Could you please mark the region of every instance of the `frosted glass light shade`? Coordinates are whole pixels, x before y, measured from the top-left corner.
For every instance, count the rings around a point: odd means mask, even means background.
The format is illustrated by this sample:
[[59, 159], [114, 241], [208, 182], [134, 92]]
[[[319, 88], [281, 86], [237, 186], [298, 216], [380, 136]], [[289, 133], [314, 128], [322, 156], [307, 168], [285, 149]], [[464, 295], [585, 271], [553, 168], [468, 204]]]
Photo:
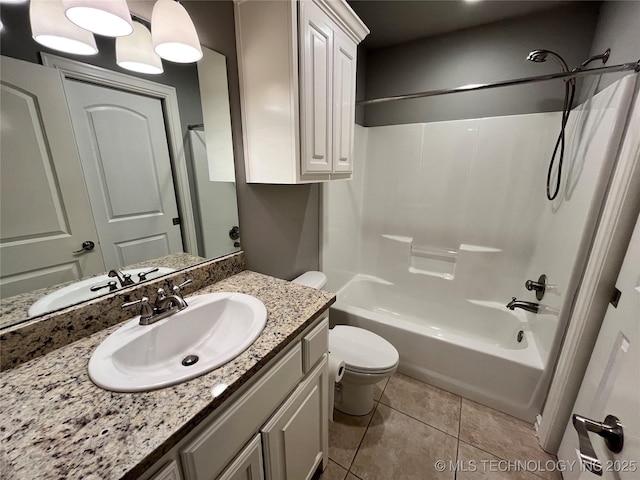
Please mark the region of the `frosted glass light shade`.
[[134, 21], [132, 35], [116, 38], [116, 63], [121, 67], [128, 70], [149, 74], [159, 74], [163, 72], [163, 68], [161, 58], [154, 52], [152, 41], [151, 34], [144, 25]]
[[30, 20], [33, 39], [42, 45], [56, 50], [79, 55], [92, 55], [98, 52], [94, 37], [92, 33], [73, 24], [65, 17], [63, 3], [59, 0], [31, 0], [30, 7]]
[[156, 53], [166, 60], [179, 63], [192, 63], [201, 59], [203, 55], [198, 36], [192, 21], [184, 7], [173, 0], [157, 0], [153, 10], [151, 24], [153, 45]]
[[62, 0], [67, 18], [80, 27], [97, 34], [114, 37], [130, 35], [133, 31], [132, 21], [126, 0]]

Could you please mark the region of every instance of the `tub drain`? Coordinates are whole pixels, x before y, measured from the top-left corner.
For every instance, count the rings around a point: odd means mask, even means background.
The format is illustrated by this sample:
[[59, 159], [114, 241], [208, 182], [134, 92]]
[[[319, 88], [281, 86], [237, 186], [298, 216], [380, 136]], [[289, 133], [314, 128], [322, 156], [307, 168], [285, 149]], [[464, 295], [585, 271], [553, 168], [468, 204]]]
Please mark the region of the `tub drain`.
[[188, 355], [181, 362], [183, 366], [189, 366], [193, 365], [198, 362], [199, 358], [197, 355]]
[[522, 342], [524, 336], [524, 332], [521, 330], [520, 330], [517, 335], [517, 341], [518, 343]]

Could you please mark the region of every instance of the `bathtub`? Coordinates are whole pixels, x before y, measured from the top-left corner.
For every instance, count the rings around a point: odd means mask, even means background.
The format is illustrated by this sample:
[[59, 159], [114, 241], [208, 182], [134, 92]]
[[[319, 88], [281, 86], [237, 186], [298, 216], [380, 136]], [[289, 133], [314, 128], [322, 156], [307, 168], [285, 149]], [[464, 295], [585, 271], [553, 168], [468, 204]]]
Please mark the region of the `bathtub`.
[[365, 328], [378, 334], [393, 344], [400, 353], [399, 372], [530, 422], [534, 421], [541, 408], [544, 397], [542, 382], [544, 366], [528, 325], [526, 313], [520, 310], [510, 311], [501, 303], [454, 297], [443, 291], [407, 292], [395, 285], [378, 278], [365, 275], [357, 275], [337, 292], [337, 300], [330, 310], [330, 324], [345, 324]]

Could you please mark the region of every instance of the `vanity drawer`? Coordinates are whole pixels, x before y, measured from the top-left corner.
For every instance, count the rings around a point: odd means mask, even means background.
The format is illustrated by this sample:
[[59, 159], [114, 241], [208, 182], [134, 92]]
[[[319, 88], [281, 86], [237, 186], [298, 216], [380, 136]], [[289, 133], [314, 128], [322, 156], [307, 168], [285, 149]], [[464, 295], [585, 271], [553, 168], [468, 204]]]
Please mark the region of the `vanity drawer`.
[[220, 416], [216, 420], [181, 451], [181, 457], [186, 480], [210, 480], [216, 477], [250, 439], [255, 435], [259, 428], [295, 387], [302, 377], [302, 349], [299, 341], [286, 355]]
[[328, 329], [329, 323], [327, 315], [315, 328], [305, 335], [302, 341], [303, 353], [303, 370], [305, 374], [311, 370], [313, 366], [317, 363], [328, 350]]

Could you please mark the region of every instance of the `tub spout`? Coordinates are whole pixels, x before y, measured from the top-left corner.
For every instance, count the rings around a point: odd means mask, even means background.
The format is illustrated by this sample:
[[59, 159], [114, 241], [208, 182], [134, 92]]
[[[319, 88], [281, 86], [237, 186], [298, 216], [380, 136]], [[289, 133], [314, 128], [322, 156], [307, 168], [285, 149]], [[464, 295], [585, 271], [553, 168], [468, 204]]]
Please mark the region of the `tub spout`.
[[524, 310], [528, 311], [532, 313], [537, 313], [539, 309], [539, 304], [534, 302], [522, 301], [517, 300], [516, 297], [512, 297], [512, 300], [505, 307], [513, 311], [515, 308], [520, 308]]

